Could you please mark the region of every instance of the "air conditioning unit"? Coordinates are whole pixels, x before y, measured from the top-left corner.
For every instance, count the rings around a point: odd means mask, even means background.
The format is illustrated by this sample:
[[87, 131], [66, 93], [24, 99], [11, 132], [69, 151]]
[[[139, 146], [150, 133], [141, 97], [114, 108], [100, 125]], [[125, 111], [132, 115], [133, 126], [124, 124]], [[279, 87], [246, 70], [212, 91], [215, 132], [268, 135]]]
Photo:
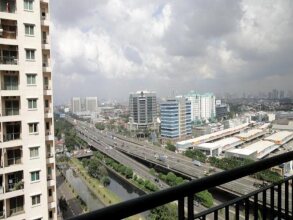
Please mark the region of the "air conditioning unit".
[[3, 36], [3, 29], [4, 28], [0, 27], [0, 36]]

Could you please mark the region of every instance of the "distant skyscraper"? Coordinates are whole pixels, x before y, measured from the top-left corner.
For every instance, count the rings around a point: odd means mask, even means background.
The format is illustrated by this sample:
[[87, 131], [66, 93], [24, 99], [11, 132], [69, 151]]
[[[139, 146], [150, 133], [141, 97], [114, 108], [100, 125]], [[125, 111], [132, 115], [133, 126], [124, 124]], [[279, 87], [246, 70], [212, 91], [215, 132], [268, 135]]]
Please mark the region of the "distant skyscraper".
[[215, 97], [213, 94], [209, 93], [204, 94], [202, 95], [194, 92], [194, 91], [190, 91], [185, 97], [191, 102], [191, 115], [192, 121], [195, 121], [201, 119], [207, 120], [207, 119], [215, 117]]
[[156, 93], [154, 92], [143, 91], [139, 91], [135, 93], [131, 93], [129, 97], [129, 106], [130, 114], [129, 125], [131, 130], [143, 130], [147, 128], [156, 128], [157, 110], [157, 104]]
[[81, 112], [81, 101], [80, 97], [73, 97], [72, 100], [71, 105], [71, 109], [72, 113], [77, 113]]
[[281, 90], [280, 93], [280, 97], [278, 98], [282, 99], [285, 98], [285, 94], [284, 90]]
[[86, 97], [85, 99], [86, 111], [91, 112], [97, 112], [98, 102], [98, 101], [97, 97]]
[[273, 99], [279, 99], [279, 91], [275, 89], [273, 91]]
[[0, 130], [0, 218], [9, 220], [28, 219], [57, 220], [57, 213], [58, 199], [56, 193], [55, 158], [53, 112], [52, 81], [50, 41], [51, 29], [49, 19], [49, 0], [0, 0], [0, 7], [0, 89], [1, 98], [0, 102], [1, 110], [0, 118], [1, 122]]
[[183, 139], [191, 135], [191, 101], [184, 97], [177, 97], [173, 99], [169, 99], [161, 104], [160, 106], [161, 118], [161, 137], [166, 140], [170, 140], [175, 141]]

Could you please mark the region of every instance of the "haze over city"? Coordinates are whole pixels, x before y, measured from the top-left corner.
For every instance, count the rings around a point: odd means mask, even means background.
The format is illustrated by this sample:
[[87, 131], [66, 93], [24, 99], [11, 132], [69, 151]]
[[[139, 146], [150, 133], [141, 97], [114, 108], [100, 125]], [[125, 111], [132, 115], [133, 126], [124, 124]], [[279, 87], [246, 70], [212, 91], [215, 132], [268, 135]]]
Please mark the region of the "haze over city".
[[167, 96], [173, 92], [177, 94], [184, 93], [191, 89], [203, 92], [211, 91], [217, 94], [232, 93], [257, 93], [261, 91], [266, 92], [274, 88], [286, 90], [290, 90], [293, 77], [292, 70], [293, 65], [291, 56], [293, 47], [292, 24], [293, 1], [193, 1], [144, 1], [124, 0], [95, 1], [87, 0], [81, 2], [77, 0], [52, 0], [51, 6], [52, 16], [52, 41], [54, 80], [55, 104], [62, 103], [74, 96], [96, 95], [100, 98], [123, 100], [127, 100], [129, 92], [145, 89], [157, 91], [159, 96]]

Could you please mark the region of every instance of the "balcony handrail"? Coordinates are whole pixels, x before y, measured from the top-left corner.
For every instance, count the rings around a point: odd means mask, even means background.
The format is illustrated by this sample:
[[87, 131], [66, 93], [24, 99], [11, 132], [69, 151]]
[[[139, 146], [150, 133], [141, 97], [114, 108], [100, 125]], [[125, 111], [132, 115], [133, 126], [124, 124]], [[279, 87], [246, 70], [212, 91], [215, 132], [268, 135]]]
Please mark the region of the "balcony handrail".
[[8, 64], [17, 65], [18, 63], [18, 57], [16, 56], [0, 56], [0, 64]]
[[13, 133], [9, 133], [3, 134], [3, 138], [4, 142], [8, 141], [17, 140], [21, 138], [21, 133], [19, 132], [15, 132]]
[[258, 172], [278, 165], [289, 161], [293, 160], [293, 150], [273, 157], [268, 158], [243, 166], [229, 170], [218, 173], [205, 177], [181, 184], [181, 185], [162, 190], [151, 194], [144, 195], [140, 197], [97, 210], [92, 212], [81, 215], [80, 216], [71, 218], [72, 219], [86, 220], [91, 219], [121, 219], [138, 214], [143, 212], [169, 203], [178, 200], [178, 201], [182, 200], [189, 195], [194, 194], [232, 181]]

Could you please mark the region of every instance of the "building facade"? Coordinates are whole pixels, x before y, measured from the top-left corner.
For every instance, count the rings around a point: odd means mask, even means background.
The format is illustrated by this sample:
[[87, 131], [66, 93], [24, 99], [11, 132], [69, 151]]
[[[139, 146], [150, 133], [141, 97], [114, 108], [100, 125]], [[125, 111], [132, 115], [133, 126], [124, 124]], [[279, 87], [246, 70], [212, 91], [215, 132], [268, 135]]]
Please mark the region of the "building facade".
[[13, 219], [57, 219], [57, 206], [54, 145], [53, 106], [51, 64], [49, 14], [49, 0], [1, 0], [0, 7], [0, 90], [1, 99], [0, 104], [1, 108], [0, 127], [0, 218]]
[[73, 97], [71, 103], [71, 109], [72, 113], [76, 114], [77, 113], [81, 112], [82, 111], [81, 106], [81, 98], [79, 97]]
[[183, 97], [178, 97], [176, 98], [167, 100], [160, 105], [161, 121], [161, 136], [164, 141], [176, 141], [184, 139], [190, 136], [192, 132], [191, 129], [191, 102], [187, 99]]
[[207, 120], [216, 116], [215, 101], [215, 97], [212, 93], [200, 94], [197, 93], [193, 91], [192, 91], [185, 95], [185, 96], [191, 103], [191, 115], [192, 121], [203, 120]]
[[98, 101], [97, 97], [86, 97], [85, 100], [86, 111], [89, 112], [97, 112], [98, 105]]
[[135, 93], [131, 93], [129, 97], [129, 109], [130, 113], [129, 124], [129, 129], [132, 130], [139, 130], [141, 131], [147, 129], [157, 129], [157, 102], [156, 93], [154, 92], [143, 91], [139, 91]]

